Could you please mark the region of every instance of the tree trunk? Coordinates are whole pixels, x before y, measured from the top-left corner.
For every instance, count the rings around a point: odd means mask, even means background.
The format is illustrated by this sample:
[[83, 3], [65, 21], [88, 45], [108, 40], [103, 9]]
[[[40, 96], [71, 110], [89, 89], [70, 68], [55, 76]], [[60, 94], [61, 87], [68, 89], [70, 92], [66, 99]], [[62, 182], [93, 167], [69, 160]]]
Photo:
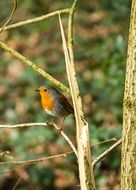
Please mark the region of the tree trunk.
[[136, 0], [132, 0], [131, 18], [130, 21], [129, 39], [128, 44], [128, 50], [127, 65], [126, 74], [125, 89], [123, 107], [123, 123], [122, 144], [122, 153], [121, 174], [121, 190], [136, 190]]

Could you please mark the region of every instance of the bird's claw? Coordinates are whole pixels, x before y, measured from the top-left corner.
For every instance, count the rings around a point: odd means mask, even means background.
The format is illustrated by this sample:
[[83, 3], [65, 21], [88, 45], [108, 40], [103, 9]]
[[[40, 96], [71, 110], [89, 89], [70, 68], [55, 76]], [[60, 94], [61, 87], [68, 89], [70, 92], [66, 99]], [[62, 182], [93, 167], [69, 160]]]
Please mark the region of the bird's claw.
[[51, 119], [53, 120], [49, 120], [46, 122], [47, 124], [52, 126], [54, 123], [55, 119]]
[[63, 131], [63, 127], [62, 126], [57, 129], [59, 133], [60, 132], [61, 133]]

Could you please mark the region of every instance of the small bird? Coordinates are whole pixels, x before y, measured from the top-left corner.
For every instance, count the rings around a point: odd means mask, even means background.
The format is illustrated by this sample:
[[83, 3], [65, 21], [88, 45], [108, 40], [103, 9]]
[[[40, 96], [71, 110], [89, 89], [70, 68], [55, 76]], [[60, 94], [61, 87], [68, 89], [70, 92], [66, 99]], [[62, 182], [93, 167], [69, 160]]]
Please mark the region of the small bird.
[[50, 115], [57, 117], [61, 117], [65, 118], [67, 116], [71, 114], [74, 114], [74, 110], [72, 105], [69, 102], [66, 97], [57, 90], [55, 88], [51, 87], [48, 87], [42, 86], [37, 89], [34, 91], [38, 91], [40, 93], [41, 97], [41, 103], [44, 110]]

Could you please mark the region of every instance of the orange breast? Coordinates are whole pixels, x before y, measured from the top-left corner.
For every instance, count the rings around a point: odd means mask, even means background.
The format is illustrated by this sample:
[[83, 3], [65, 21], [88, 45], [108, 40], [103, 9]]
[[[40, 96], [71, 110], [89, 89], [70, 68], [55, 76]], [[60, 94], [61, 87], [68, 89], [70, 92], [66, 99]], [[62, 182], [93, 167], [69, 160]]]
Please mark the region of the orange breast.
[[41, 101], [43, 109], [47, 109], [52, 111], [54, 106], [54, 104], [52, 100], [50, 95], [46, 93], [42, 94], [41, 95]]

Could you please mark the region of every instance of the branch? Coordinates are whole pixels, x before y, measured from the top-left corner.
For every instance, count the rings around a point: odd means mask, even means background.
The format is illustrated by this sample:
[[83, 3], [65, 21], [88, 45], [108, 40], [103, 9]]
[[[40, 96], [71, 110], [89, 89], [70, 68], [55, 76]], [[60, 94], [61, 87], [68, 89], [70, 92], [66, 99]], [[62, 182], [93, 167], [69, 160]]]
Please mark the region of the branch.
[[12, 164], [19, 165], [26, 165], [33, 164], [37, 162], [43, 162], [43, 161], [55, 158], [61, 157], [65, 157], [69, 154], [73, 153], [73, 151], [70, 151], [66, 153], [63, 153], [51, 156], [39, 158], [38, 159], [34, 159], [22, 161], [12, 161], [4, 162], [0, 162], [0, 165]]
[[60, 131], [61, 134], [68, 143], [72, 149], [78, 159], [78, 154], [76, 149], [74, 145], [67, 135], [61, 130], [59, 126], [57, 126], [54, 122], [50, 121], [52, 122], [48, 122], [48, 124], [54, 127], [59, 131]]
[[[46, 160], [52, 159], [60, 157], [66, 157], [68, 155], [73, 153], [73, 149], [72, 151], [67, 151], [67, 152], [55, 155], [46, 157], [43, 157], [35, 159], [22, 161], [14, 161], [4, 162], [0, 162], [0, 165], [13, 164], [22, 165], [26, 165], [33, 164], [38, 162], [42, 162]], [[109, 142], [114, 140], [114, 142], [116, 138], [111, 138], [113, 139], [110, 139], [96, 143], [91, 145], [91, 147], [101, 144]]]
[[60, 15], [59, 16], [60, 31], [61, 31], [62, 40], [64, 52], [66, 67], [67, 74], [73, 103], [75, 116], [76, 120], [76, 137], [78, 149], [78, 163], [79, 171], [80, 183], [81, 189], [87, 190], [88, 189], [93, 190], [95, 189], [95, 185], [92, 167], [91, 164], [91, 158], [90, 145], [89, 138], [88, 123], [83, 119], [83, 115], [82, 104], [79, 90], [78, 85], [74, 62], [73, 41], [73, 22], [74, 12], [77, 1], [78, 0], [74, 0], [74, 2], [71, 8], [69, 16], [68, 29], [68, 47], [67, 45], [63, 27]]
[[[47, 126], [48, 124], [54, 127], [59, 131], [60, 130], [60, 126], [59, 128], [55, 123], [51, 121], [52, 122], [44, 123], [46, 122], [42, 123], [26, 123], [11, 125], [0, 125], [0, 128], [9, 128], [7, 129], [22, 128], [36, 126]], [[61, 134], [65, 139], [68, 143], [72, 149], [74, 151], [70, 151], [71, 153], [74, 152], [76, 156], [78, 156], [77, 153], [77, 151], [75, 147], [67, 135], [61, 130], [60, 132]], [[118, 139], [114, 138], [110, 138], [112, 139], [108, 139], [104, 141], [98, 142], [94, 144], [91, 145], [91, 147], [94, 146], [105, 143], [113, 141], [115, 141]], [[69, 154], [69, 152], [65, 152], [67, 153], [62, 153], [66, 155], [67, 154]], [[92, 161], [95, 162], [95, 161], [96, 160]], [[97, 157], [96, 159], [98, 159]]]
[[77, 152], [77, 151], [74, 145], [67, 135], [61, 130], [59, 129], [61, 128], [54, 123], [55, 122], [49, 121], [46, 123], [27, 123], [12, 125], [0, 125], [0, 128], [7, 128], [11, 129], [16, 128], [21, 128], [33, 126], [45, 126], [50, 125], [57, 129], [59, 132], [60, 130], [60, 133], [64, 138], [70, 146], [77, 157], [78, 157]]
[[119, 146], [122, 142], [122, 139], [119, 140], [115, 143], [109, 148], [97, 157], [92, 163], [93, 169], [95, 165], [101, 160], [109, 153], [114, 149]]
[[92, 144], [91, 143], [91, 147], [102, 144], [109, 142], [114, 142], [112, 141], [116, 142], [117, 140], [117, 138], [116, 137], [102, 141]]
[[16, 190], [16, 189], [20, 182], [22, 178], [20, 175], [16, 182], [12, 189], [12, 190]]
[[68, 41], [67, 39], [68, 44], [68, 48], [70, 53], [71, 60], [74, 64], [74, 59], [73, 44], [73, 19], [76, 5], [78, 0], [75, 0], [70, 10], [68, 22]]
[[5, 31], [6, 25], [7, 25], [11, 22], [12, 18], [17, 6], [17, 0], [13, 0], [13, 8], [9, 17], [9, 18], [5, 23], [0, 29], [0, 34], [4, 29]]
[[67, 13], [69, 13], [70, 9], [68, 8], [66, 9], [58, 10], [45, 15], [42, 15], [42, 16], [31, 19], [30, 19], [23, 21], [13, 24], [12, 24], [8, 26], [4, 27], [4, 30], [14, 29], [15, 28], [23, 26], [34, 23], [45, 20], [46, 19], [50, 17], [54, 16], [58, 14]]
[[52, 82], [54, 85], [63, 90], [69, 94], [70, 94], [69, 88], [64, 85], [60, 82], [45, 71], [39, 67], [31, 61], [16, 51], [9, 47], [4, 43], [0, 41], [0, 47], [10, 53], [11, 55], [19, 60], [23, 63], [27, 65], [35, 71], [37, 72], [44, 77]]
[[69, 83], [71, 83], [70, 87], [72, 96], [76, 120], [77, 129], [76, 130], [76, 136], [78, 148], [79, 164], [79, 169], [80, 185], [82, 190], [86, 190], [88, 189], [93, 190], [97, 189], [95, 187], [95, 183], [92, 165], [92, 157], [90, 149], [90, 140], [89, 135], [88, 124], [83, 118], [83, 112], [82, 103], [78, 86], [77, 78], [75, 68], [74, 59], [73, 40], [73, 23], [75, 8], [78, 0], [74, 0], [71, 10], [69, 14], [68, 27], [68, 49], [70, 61], [68, 72], [71, 76], [70, 75]]
[[0, 128], [7, 128], [12, 129], [17, 128], [21, 128], [35, 126], [47, 126], [47, 123], [22, 123], [22, 124], [8, 125], [0, 125]]

